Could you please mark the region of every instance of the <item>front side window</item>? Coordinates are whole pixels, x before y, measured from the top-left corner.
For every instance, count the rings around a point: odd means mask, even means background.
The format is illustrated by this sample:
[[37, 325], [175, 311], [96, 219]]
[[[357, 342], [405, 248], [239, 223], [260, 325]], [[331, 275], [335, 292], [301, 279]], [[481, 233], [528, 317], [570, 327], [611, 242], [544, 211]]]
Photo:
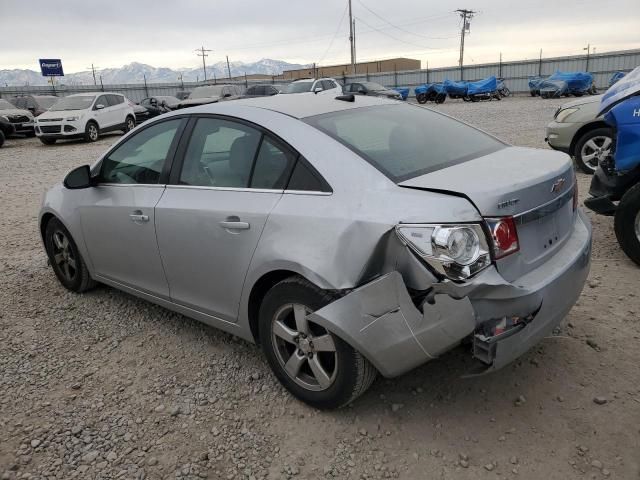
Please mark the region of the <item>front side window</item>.
[[358, 108], [310, 117], [304, 121], [317, 128], [345, 145], [365, 159], [394, 182], [399, 182], [472, 159], [487, 154], [505, 147], [505, 144], [483, 132], [442, 114], [421, 107], [405, 105], [386, 105], [370, 107]]
[[108, 100], [107, 95], [102, 95], [96, 100], [95, 104], [94, 109], [95, 110], [99, 109], [97, 107], [98, 105], [102, 105], [105, 108], [109, 107], [109, 103]]
[[144, 129], [137, 134], [131, 137], [113, 151], [102, 162], [101, 181], [105, 183], [130, 184], [157, 184], [182, 119], [175, 119], [156, 124]]
[[248, 187], [253, 163], [262, 135], [260, 131], [246, 125], [218, 118], [199, 118], [193, 130], [185, 156], [179, 182], [182, 185], [217, 187], [244, 188]]

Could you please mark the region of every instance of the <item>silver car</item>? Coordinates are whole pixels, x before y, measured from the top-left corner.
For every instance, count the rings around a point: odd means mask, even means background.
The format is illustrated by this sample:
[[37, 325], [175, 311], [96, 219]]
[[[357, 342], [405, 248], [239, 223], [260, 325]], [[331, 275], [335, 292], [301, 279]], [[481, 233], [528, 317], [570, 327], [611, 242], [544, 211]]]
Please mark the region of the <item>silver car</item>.
[[559, 152], [513, 147], [445, 115], [417, 106], [372, 97], [279, 96], [208, 105], [164, 114], [131, 131], [92, 165], [77, 168], [45, 195], [39, 219], [42, 238], [53, 270], [64, 287], [80, 293], [101, 282], [260, 344], [275, 375], [292, 394], [315, 407], [332, 409], [349, 403], [365, 391], [377, 375], [397, 377], [461, 344], [471, 347], [475, 374], [497, 370], [526, 352], [558, 325], [578, 299], [590, 267], [591, 226], [577, 204], [576, 180], [569, 157]]

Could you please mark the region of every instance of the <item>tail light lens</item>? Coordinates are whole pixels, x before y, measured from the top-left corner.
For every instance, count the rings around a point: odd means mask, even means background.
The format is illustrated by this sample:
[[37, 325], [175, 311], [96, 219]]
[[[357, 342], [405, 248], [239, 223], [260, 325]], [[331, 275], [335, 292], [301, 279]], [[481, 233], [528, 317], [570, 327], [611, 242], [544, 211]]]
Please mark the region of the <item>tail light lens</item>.
[[502, 217], [498, 218], [489, 218], [485, 219], [490, 230], [493, 241], [495, 259], [499, 259], [516, 252], [519, 250], [519, 244], [516, 225], [513, 217]]

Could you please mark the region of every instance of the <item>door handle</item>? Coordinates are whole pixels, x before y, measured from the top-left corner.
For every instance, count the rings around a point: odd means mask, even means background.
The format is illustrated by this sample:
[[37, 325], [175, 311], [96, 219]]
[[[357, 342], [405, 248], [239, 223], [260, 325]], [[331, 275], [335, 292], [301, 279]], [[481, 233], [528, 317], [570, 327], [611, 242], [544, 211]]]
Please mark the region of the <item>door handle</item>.
[[131, 214], [129, 215], [130, 219], [135, 223], [139, 224], [141, 223], [145, 223], [149, 221], [149, 216], [144, 214], [143, 214], [141, 210], [136, 210]]
[[218, 222], [222, 228], [232, 230], [246, 230], [250, 228], [250, 224], [247, 222], [240, 221], [240, 218], [237, 216], [228, 216], [225, 221]]

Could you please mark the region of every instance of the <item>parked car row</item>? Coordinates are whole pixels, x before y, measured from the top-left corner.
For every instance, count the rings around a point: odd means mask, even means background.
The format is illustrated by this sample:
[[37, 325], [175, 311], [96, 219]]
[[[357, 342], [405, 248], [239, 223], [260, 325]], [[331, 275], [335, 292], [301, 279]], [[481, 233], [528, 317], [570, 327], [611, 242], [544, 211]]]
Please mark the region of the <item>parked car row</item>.
[[9, 101], [0, 98], [0, 119], [2, 123], [2, 144], [7, 136], [15, 134], [38, 137], [43, 144], [52, 145], [59, 140], [80, 139], [90, 142], [97, 141], [101, 134], [113, 131], [127, 132], [139, 124], [158, 116], [172, 111], [190, 107], [247, 98], [267, 97], [276, 95], [303, 94], [328, 95], [338, 96], [342, 94], [365, 95], [400, 100], [406, 99], [402, 93], [373, 82], [355, 82], [342, 86], [335, 78], [300, 79], [285, 85], [277, 84], [256, 84], [245, 89], [241, 86], [229, 84], [210, 85], [198, 87], [189, 92], [182, 91], [173, 96], [154, 96], [148, 97], [135, 104], [118, 92], [90, 92], [60, 97], [48, 95], [22, 95], [14, 97]]

